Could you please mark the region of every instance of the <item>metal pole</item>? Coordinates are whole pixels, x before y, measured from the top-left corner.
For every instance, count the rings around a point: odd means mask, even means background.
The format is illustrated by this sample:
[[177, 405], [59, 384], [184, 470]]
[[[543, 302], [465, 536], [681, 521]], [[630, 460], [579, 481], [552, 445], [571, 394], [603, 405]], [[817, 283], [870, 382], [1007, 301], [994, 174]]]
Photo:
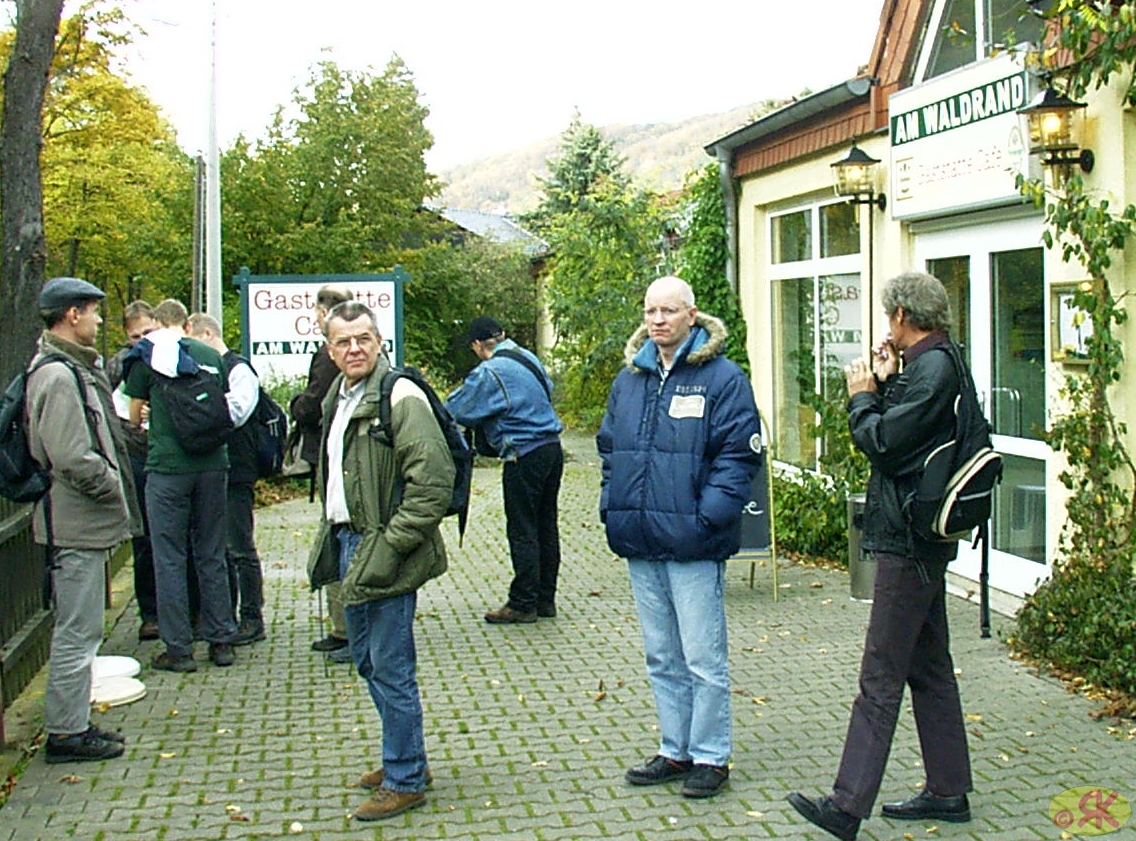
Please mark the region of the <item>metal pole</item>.
[[980, 526], [979, 539], [981, 543], [981, 560], [979, 581], [980, 585], [980, 638], [990, 638], [991, 632], [989, 593], [989, 566], [988, 525], [985, 523]]
[[206, 260], [205, 270], [206, 278], [206, 312], [218, 321], [222, 321], [221, 278], [221, 257], [220, 180], [216, 114], [217, 84], [217, 3], [213, 0], [212, 8], [210, 82], [208, 125], [208, 141], [206, 175], [205, 238]]

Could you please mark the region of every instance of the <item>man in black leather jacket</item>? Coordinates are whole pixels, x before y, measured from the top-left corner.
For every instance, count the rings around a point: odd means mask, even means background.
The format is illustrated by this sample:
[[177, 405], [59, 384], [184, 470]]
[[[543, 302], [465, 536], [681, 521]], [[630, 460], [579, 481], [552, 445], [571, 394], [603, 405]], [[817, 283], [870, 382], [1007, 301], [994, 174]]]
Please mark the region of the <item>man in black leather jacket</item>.
[[957, 553], [956, 541], [928, 542], [916, 537], [904, 514], [903, 503], [916, 488], [926, 455], [955, 435], [954, 404], [961, 384], [949, 354], [933, 351], [948, 342], [949, 304], [945, 289], [934, 276], [910, 271], [888, 281], [881, 296], [891, 332], [875, 350], [871, 363], [860, 358], [844, 369], [849, 393], [849, 424], [856, 446], [868, 457], [871, 467], [864, 518], [863, 547], [873, 553], [878, 565], [872, 609], [860, 674], [860, 694], [854, 701], [842, 758], [831, 796], [811, 799], [794, 791], [788, 801], [808, 820], [844, 841], [854, 841], [862, 819], [868, 818], [879, 791], [906, 683], [910, 687], [927, 779], [921, 793], [907, 800], [882, 806], [885, 818], [963, 822], [971, 819], [967, 797], [972, 781], [963, 715], [950, 652], [945, 601], [945, 570]]

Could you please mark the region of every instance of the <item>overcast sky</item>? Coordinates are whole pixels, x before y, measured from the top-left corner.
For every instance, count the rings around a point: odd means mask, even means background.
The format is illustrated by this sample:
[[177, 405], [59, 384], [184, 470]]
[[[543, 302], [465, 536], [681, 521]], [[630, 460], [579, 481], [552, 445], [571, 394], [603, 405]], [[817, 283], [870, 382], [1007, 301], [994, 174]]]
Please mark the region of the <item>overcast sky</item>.
[[[314, 63], [329, 58], [345, 68], [381, 72], [394, 52], [409, 66], [430, 115], [426, 123], [436, 140], [427, 162], [436, 171], [562, 133], [578, 107], [584, 120], [597, 125], [670, 121], [823, 88], [850, 78], [869, 58], [884, 0], [724, 0], [703, 3], [686, 0], [579, 0], [568, 3], [508, 0], [217, 0], [218, 136], [223, 149], [240, 133], [258, 137], [277, 105], [287, 103]], [[131, 50], [130, 71], [177, 128], [180, 144], [191, 154], [205, 149], [207, 141], [211, 0], [119, 0], [124, 10], [147, 30]]]

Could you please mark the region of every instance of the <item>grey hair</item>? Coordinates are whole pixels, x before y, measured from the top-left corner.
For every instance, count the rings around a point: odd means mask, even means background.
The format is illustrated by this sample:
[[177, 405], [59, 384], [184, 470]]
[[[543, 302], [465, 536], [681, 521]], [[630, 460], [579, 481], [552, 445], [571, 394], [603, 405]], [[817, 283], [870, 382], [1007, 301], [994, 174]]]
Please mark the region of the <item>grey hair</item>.
[[919, 331], [950, 330], [951, 318], [949, 298], [941, 281], [928, 273], [909, 270], [888, 280], [883, 289], [882, 302], [885, 313], [890, 317], [901, 307], [904, 311], [906, 322]]
[[350, 300], [335, 305], [327, 315], [326, 320], [329, 325], [334, 318], [348, 322], [353, 322], [359, 318], [364, 316], [368, 318], [377, 336], [382, 336], [374, 312], [362, 302]]

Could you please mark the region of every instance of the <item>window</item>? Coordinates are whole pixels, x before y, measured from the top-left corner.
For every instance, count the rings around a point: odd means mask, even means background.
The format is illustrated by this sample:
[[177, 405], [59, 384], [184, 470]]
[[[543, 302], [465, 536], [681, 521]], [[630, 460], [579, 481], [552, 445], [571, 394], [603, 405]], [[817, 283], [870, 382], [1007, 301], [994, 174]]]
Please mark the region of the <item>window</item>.
[[808, 259], [812, 248], [812, 218], [807, 210], [775, 217], [773, 221], [772, 232], [772, 263], [795, 262]]
[[808, 469], [816, 469], [821, 446], [814, 434], [817, 418], [815, 410], [816, 400], [844, 400], [842, 366], [863, 353], [862, 310], [862, 287], [860, 275], [860, 232], [857, 207], [846, 202], [832, 202], [772, 217], [770, 223], [771, 279], [774, 413], [771, 423], [775, 458]]
[[922, 71], [917, 77], [923, 80], [930, 79], [990, 56], [1002, 50], [1024, 42], [1039, 43], [1043, 32], [1043, 22], [1030, 12], [1027, 0], [937, 0], [932, 10], [920, 64]]

